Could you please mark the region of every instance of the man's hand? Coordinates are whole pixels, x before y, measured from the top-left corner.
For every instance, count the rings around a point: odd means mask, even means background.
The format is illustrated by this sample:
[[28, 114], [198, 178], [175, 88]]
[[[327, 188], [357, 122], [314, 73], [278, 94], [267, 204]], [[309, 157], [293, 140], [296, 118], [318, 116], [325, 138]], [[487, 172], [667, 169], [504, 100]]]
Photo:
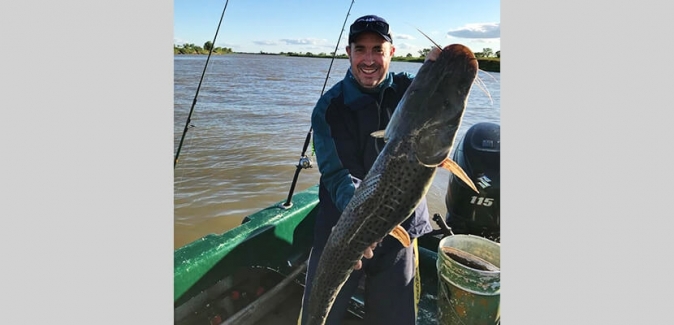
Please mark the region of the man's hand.
[[[374, 249], [376, 248], [377, 244], [381, 242], [380, 240], [379, 242], [371, 244], [363, 253], [363, 257], [370, 259], [373, 257], [374, 253]], [[359, 260], [358, 261], [354, 267], [354, 270], [358, 270], [362, 268], [362, 262], [363, 261]], [[331, 231], [334, 230], [334, 225], [331, 230]]]
[[427, 61], [435, 61], [439, 56], [442, 50], [439, 48], [435, 46], [434, 46], [430, 49], [432, 50], [428, 53], [424, 62]]
[[[377, 243], [374, 243], [364, 251], [363, 256], [368, 259], [371, 259], [373, 256], [373, 251], [377, 245]], [[360, 260], [359, 259], [354, 268], [354, 270], [358, 270], [362, 268], [362, 261]]]

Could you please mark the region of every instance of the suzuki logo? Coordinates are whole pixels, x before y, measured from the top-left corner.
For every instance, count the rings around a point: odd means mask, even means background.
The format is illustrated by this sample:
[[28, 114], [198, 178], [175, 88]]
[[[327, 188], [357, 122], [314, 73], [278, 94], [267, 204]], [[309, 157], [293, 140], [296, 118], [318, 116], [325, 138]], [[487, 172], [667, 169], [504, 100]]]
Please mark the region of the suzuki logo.
[[477, 178], [478, 184], [482, 189], [485, 189], [491, 186], [491, 180], [485, 175], [483, 175]]

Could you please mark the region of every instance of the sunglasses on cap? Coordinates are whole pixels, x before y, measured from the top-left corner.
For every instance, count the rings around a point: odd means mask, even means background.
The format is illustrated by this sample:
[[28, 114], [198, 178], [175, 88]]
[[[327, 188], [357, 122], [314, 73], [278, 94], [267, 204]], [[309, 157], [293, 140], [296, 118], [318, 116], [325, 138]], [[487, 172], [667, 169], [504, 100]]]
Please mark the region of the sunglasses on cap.
[[388, 23], [380, 21], [360, 21], [352, 24], [350, 28], [350, 34], [357, 34], [366, 31], [374, 31], [384, 35], [389, 35], [389, 27]]

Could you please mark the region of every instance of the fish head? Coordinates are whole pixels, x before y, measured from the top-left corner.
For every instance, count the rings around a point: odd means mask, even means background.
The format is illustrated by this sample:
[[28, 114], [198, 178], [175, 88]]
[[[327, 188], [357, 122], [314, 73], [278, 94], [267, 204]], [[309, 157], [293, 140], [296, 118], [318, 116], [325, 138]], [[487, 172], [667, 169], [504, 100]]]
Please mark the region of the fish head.
[[478, 67], [477, 59], [469, 48], [460, 44], [453, 44], [445, 47], [435, 61], [426, 61], [421, 67], [397, 107], [386, 130], [385, 138], [404, 137], [409, 137], [417, 160], [422, 164], [428, 166], [437, 166], [447, 158], [452, 147], [464, 113], [471, 87], [477, 75]]

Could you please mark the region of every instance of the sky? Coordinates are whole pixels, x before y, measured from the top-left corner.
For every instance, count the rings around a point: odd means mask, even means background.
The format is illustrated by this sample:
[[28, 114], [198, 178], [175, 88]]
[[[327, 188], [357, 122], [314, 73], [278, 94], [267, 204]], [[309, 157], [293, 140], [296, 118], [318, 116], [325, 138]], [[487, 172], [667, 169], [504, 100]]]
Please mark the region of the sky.
[[465, 44], [475, 52], [480, 52], [489, 47], [494, 53], [500, 50], [500, 0], [394, 0], [384, 1], [364, 0], [354, 1], [349, 16], [347, 16], [352, 0], [230, 0], [174, 0], [174, 46], [189, 43], [201, 46], [215, 38], [214, 46], [231, 48], [234, 52], [267, 53], [293, 52], [332, 53], [338, 45], [337, 54], [344, 54], [347, 41], [349, 25], [360, 16], [374, 14], [386, 19], [390, 25], [397, 56], [404, 56], [408, 53], [418, 57], [418, 51], [433, 45], [417, 28], [441, 46], [457, 43]]

